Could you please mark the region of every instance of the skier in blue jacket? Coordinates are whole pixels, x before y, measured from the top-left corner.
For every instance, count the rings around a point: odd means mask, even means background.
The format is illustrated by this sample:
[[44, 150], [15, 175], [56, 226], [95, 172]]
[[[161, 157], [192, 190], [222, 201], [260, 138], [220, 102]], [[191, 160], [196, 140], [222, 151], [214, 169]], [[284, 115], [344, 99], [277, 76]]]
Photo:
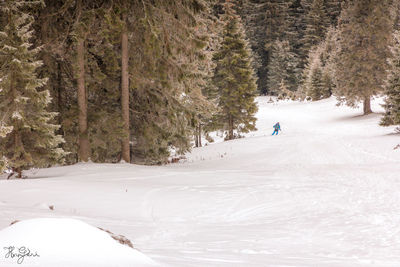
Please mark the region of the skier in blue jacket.
[[274, 128], [274, 132], [272, 134], [273, 136], [276, 132], [276, 135], [278, 135], [278, 132], [281, 130], [279, 122], [278, 122], [272, 127]]

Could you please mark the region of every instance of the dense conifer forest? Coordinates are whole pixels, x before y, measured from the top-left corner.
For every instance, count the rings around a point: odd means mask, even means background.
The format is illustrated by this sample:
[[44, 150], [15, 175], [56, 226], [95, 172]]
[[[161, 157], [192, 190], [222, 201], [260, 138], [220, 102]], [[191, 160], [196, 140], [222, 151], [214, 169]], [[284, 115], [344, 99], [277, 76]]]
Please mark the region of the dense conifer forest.
[[90, 161], [115, 163], [122, 161], [140, 164], [166, 164], [170, 156], [182, 154], [202, 144], [202, 138], [212, 139], [209, 132], [222, 130], [226, 140], [241, 138], [243, 133], [256, 130], [256, 95], [269, 95], [284, 99], [315, 101], [335, 95], [339, 103], [352, 106], [363, 105], [364, 114], [372, 113], [370, 101], [373, 96], [386, 96], [385, 109], [382, 125], [400, 125], [400, 62], [398, 22], [399, 1], [389, 0], [152, 0], [0, 0], [0, 168], [9, 168], [20, 175], [24, 169]]

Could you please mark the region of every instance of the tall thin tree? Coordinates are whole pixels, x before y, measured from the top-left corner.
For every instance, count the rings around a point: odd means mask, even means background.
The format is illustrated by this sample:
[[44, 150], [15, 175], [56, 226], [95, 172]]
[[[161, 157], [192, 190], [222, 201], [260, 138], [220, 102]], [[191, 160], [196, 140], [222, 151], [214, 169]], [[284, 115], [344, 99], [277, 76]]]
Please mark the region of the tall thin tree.
[[235, 130], [238, 135], [242, 132], [248, 132], [256, 129], [255, 125], [256, 119], [254, 116], [258, 109], [255, 100], [257, 89], [255, 74], [251, 64], [251, 54], [248, 43], [245, 38], [244, 30], [239, 16], [235, 12], [233, 3], [227, 1], [224, 5], [224, 14], [221, 19], [225, 24], [223, 32], [223, 40], [220, 48], [215, 54], [216, 67], [213, 80], [215, 85], [219, 90], [219, 106], [221, 110], [219, 117], [220, 121], [224, 124], [224, 128], [227, 132], [226, 139], [230, 140], [235, 138]]
[[122, 20], [121, 43], [121, 102], [122, 116], [124, 125], [123, 128], [124, 132], [124, 136], [122, 142], [122, 159], [126, 162], [130, 162], [130, 132], [129, 99], [129, 73], [128, 69], [129, 63], [129, 48], [127, 24], [127, 15], [125, 11], [122, 15]]
[[79, 133], [79, 147], [78, 154], [80, 161], [87, 162], [89, 158], [90, 149], [88, 133], [87, 102], [87, 95], [85, 83], [85, 42], [86, 34], [84, 30], [83, 23], [81, 20], [82, 16], [83, 10], [82, 0], [76, 0], [76, 23], [75, 23], [77, 39], [76, 44], [76, 72], [78, 92], [78, 105], [79, 113], [78, 117]]

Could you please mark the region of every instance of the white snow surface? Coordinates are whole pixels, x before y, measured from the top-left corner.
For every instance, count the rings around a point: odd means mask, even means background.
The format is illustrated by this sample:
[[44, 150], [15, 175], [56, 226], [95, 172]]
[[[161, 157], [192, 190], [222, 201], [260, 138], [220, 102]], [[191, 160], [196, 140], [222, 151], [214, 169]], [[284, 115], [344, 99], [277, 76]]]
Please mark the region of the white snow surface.
[[[19, 264], [24, 266], [61, 267], [80, 266], [84, 267], [93, 266], [115, 267], [120, 266], [156, 266], [155, 262], [138, 251], [119, 243], [115, 240], [106, 232], [75, 219], [59, 218], [40, 218], [36, 219], [31, 219], [18, 222], [0, 231], [0, 247], [4, 249], [5, 256], [0, 258], [0, 266], [11, 266]], [[29, 249], [28, 253], [25, 252]]]
[[[194, 150], [186, 156], [188, 161], [164, 166], [142, 166], [127, 164], [84, 164], [29, 171], [29, 179], [0, 180], [0, 229], [7, 227], [13, 221], [40, 217], [76, 219], [130, 238], [135, 247], [162, 266], [280, 266], [345, 267], [374, 266], [400, 266], [400, 150], [392, 150], [400, 141], [400, 135], [395, 132], [395, 127], [382, 127], [378, 125], [381, 113], [362, 116], [362, 110], [336, 106], [333, 98], [316, 102], [290, 102], [268, 103], [269, 97], [258, 97], [258, 131], [248, 134], [246, 138], [212, 144]], [[278, 120], [283, 131], [277, 136], [272, 136], [273, 126]], [[379, 99], [373, 102], [374, 112], [382, 112]], [[67, 257], [80, 258], [78, 253], [72, 250]], [[41, 248], [31, 247], [39, 253]]]

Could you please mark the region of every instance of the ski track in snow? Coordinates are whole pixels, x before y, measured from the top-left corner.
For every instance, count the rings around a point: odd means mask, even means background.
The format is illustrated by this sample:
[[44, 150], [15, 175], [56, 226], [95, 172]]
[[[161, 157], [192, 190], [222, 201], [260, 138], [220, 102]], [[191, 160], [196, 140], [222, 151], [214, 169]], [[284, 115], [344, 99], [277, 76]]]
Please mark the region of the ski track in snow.
[[[139, 250], [164, 266], [330, 266], [334, 267], [383, 266], [400, 266], [400, 151], [392, 149], [400, 140], [393, 127], [378, 127], [379, 115], [360, 116], [361, 110], [335, 106], [335, 100], [331, 99], [310, 103], [282, 102], [270, 104], [267, 97], [259, 97], [258, 130], [242, 139], [218, 143], [195, 149], [187, 156], [187, 162], [160, 167], [139, 166], [126, 164], [78, 164], [74, 166], [58, 167], [36, 171], [31, 180], [0, 180], [0, 228], [4, 228], [14, 220], [41, 217], [72, 217], [128, 237]], [[277, 136], [272, 136], [272, 125], [279, 120], [283, 131]], [[380, 110], [379, 101], [374, 101], [374, 110]], [[54, 210], [47, 209], [48, 205], [54, 205]]]

